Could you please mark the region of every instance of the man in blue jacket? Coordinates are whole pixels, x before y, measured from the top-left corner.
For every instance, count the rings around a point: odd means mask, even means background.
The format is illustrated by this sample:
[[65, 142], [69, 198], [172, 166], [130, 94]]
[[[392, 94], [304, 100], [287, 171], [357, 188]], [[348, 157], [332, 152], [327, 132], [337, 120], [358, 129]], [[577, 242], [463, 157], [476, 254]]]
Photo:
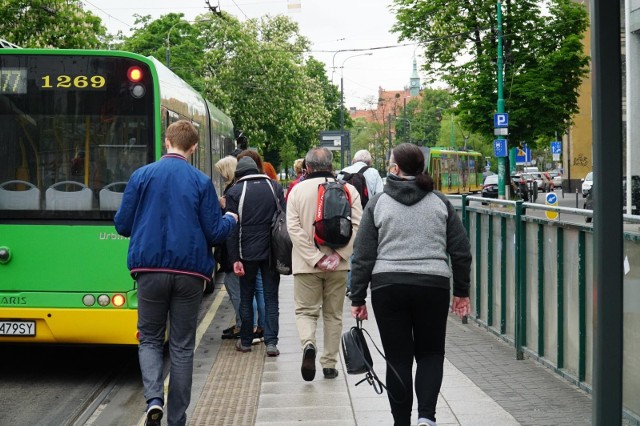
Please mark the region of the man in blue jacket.
[[210, 178], [189, 164], [188, 160], [195, 150], [199, 139], [197, 130], [189, 121], [181, 120], [167, 127], [165, 143], [167, 153], [161, 160], [138, 169], [132, 175], [126, 187], [121, 205], [115, 216], [115, 227], [119, 234], [130, 238], [127, 263], [133, 278], [137, 280], [138, 297], [139, 360], [147, 405], [145, 425], [161, 425], [164, 403], [163, 368], [163, 349], [167, 320], [170, 312], [169, 346], [171, 362], [167, 406], [168, 425], [186, 425], [186, 409], [190, 404], [197, 315], [206, 282], [212, 279], [214, 267], [212, 247], [224, 241], [236, 226], [237, 217], [234, 213], [221, 214], [218, 198]]

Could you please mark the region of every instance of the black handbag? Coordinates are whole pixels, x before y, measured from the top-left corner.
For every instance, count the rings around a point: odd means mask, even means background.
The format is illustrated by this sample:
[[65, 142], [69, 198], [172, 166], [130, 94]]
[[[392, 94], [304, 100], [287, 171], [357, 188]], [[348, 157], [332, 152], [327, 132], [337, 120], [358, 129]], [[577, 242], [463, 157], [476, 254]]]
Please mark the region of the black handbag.
[[[355, 375], [360, 374], [365, 374], [365, 378], [354, 384], [357, 386], [365, 381], [372, 386], [377, 394], [382, 394], [387, 387], [378, 377], [373, 368], [373, 361], [365, 336], [365, 332], [371, 341], [374, 347], [386, 362], [387, 367], [391, 369], [401, 382], [403, 381], [393, 366], [387, 361], [385, 356], [375, 343], [368, 332], [362, 326], [362, 320], [356, 318], [356, 326], [352, 327], [341, 335], [341, 345], [347, 373]], [[406, 387], [403, 382], [404, 394], [403, 400], [397, 400], [394, 396], [390, 394], [391, 399], [397, 402], [403, 401], [406, 397], [407, 391]]]
[[386, 386], [378, 377], [373, 368], [373, 362], [365, 336], [366, 332], [378, 352], [384, 357], [382, 353], [377, 347], [366, 330], [362, 326], [362, 320], [356, 318], [356, 326], [351, 327], [350, 329], [342, 334], [341, 341], [341, 345], [348, 374], [365, 374], [365, 378], [355, 384], [356, 386], [366, 381], [372, 386], [377, 394], [382, 394]]

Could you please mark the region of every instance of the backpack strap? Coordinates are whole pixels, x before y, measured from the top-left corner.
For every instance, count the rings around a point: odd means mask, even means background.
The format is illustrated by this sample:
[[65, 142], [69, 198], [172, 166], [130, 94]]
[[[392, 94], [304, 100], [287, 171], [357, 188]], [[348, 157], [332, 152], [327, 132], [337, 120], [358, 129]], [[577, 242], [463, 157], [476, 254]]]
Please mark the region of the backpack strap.
[[366, 165], [360, 169], [357, 173], [361, 173], [363, 174], [369, 167], [370, 166]]
[[240, 258], [243, 259], [242, 252], [242, 215], [245, 197], [246, 193], [247, 181], [261, 179], [266, 179], [269, 186], [273, 194], [276, 201], [277, 207], [280, 208], [279, 203], [276, 196], [272, 186], [270, 182], [271, 180], [268, 175], [262, 174], [246, 175], [235, 182], [243, 185], [238, 207], [238, 214], [239, 236], [238, 244], [239, 248]]

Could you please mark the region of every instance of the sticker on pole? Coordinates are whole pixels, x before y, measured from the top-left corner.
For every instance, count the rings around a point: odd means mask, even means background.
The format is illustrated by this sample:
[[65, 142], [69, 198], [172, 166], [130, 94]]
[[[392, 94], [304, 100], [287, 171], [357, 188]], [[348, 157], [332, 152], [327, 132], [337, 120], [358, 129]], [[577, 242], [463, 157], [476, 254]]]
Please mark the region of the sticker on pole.
[[[557, 207], [558, 205], [558, 199], [556, 194], [551, 192], [546, 194], [545, 199], [545, 205]], [[546, 217], [550, 220], [558, 220], [559, 218], [559, 213], [555, 211], [545, 211]]]

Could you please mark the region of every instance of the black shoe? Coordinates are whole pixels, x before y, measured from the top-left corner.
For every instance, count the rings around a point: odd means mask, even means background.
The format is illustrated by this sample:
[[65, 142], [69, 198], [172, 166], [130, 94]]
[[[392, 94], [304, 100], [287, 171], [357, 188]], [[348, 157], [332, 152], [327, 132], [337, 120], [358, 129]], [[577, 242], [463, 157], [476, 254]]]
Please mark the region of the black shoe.
[[226, 333], [227, 330], [224, 330], [222, 335], [221, 338], [224, 339], [236, 339], [240, 337], [240, 328], [234, 327], [232, 327], [230, 332]]
[[223, 330], [222, 334], [231, 334], [234, 330], [236, 327], [234, 326], [232, 326], [228, 328]]
[[161, 400], [155, 399], [149, 402], [147, 409], [146, 414], [145, 426], [161, 426], [161, 420], [163, 416], [163, 409]]
[[325, 379], [333, 379], [337, 377], [338, 375], [339, 374], [337, 369], [333, 368], [323, 368], [323, 374]]
[[307, 344], [303, 350], [303, 357], [301, 369], [302, 376], [305, 381], [311, 381], [314, 379], [316, 370], [315, 364], [316, 350], [315, 346], [311, 343]]

